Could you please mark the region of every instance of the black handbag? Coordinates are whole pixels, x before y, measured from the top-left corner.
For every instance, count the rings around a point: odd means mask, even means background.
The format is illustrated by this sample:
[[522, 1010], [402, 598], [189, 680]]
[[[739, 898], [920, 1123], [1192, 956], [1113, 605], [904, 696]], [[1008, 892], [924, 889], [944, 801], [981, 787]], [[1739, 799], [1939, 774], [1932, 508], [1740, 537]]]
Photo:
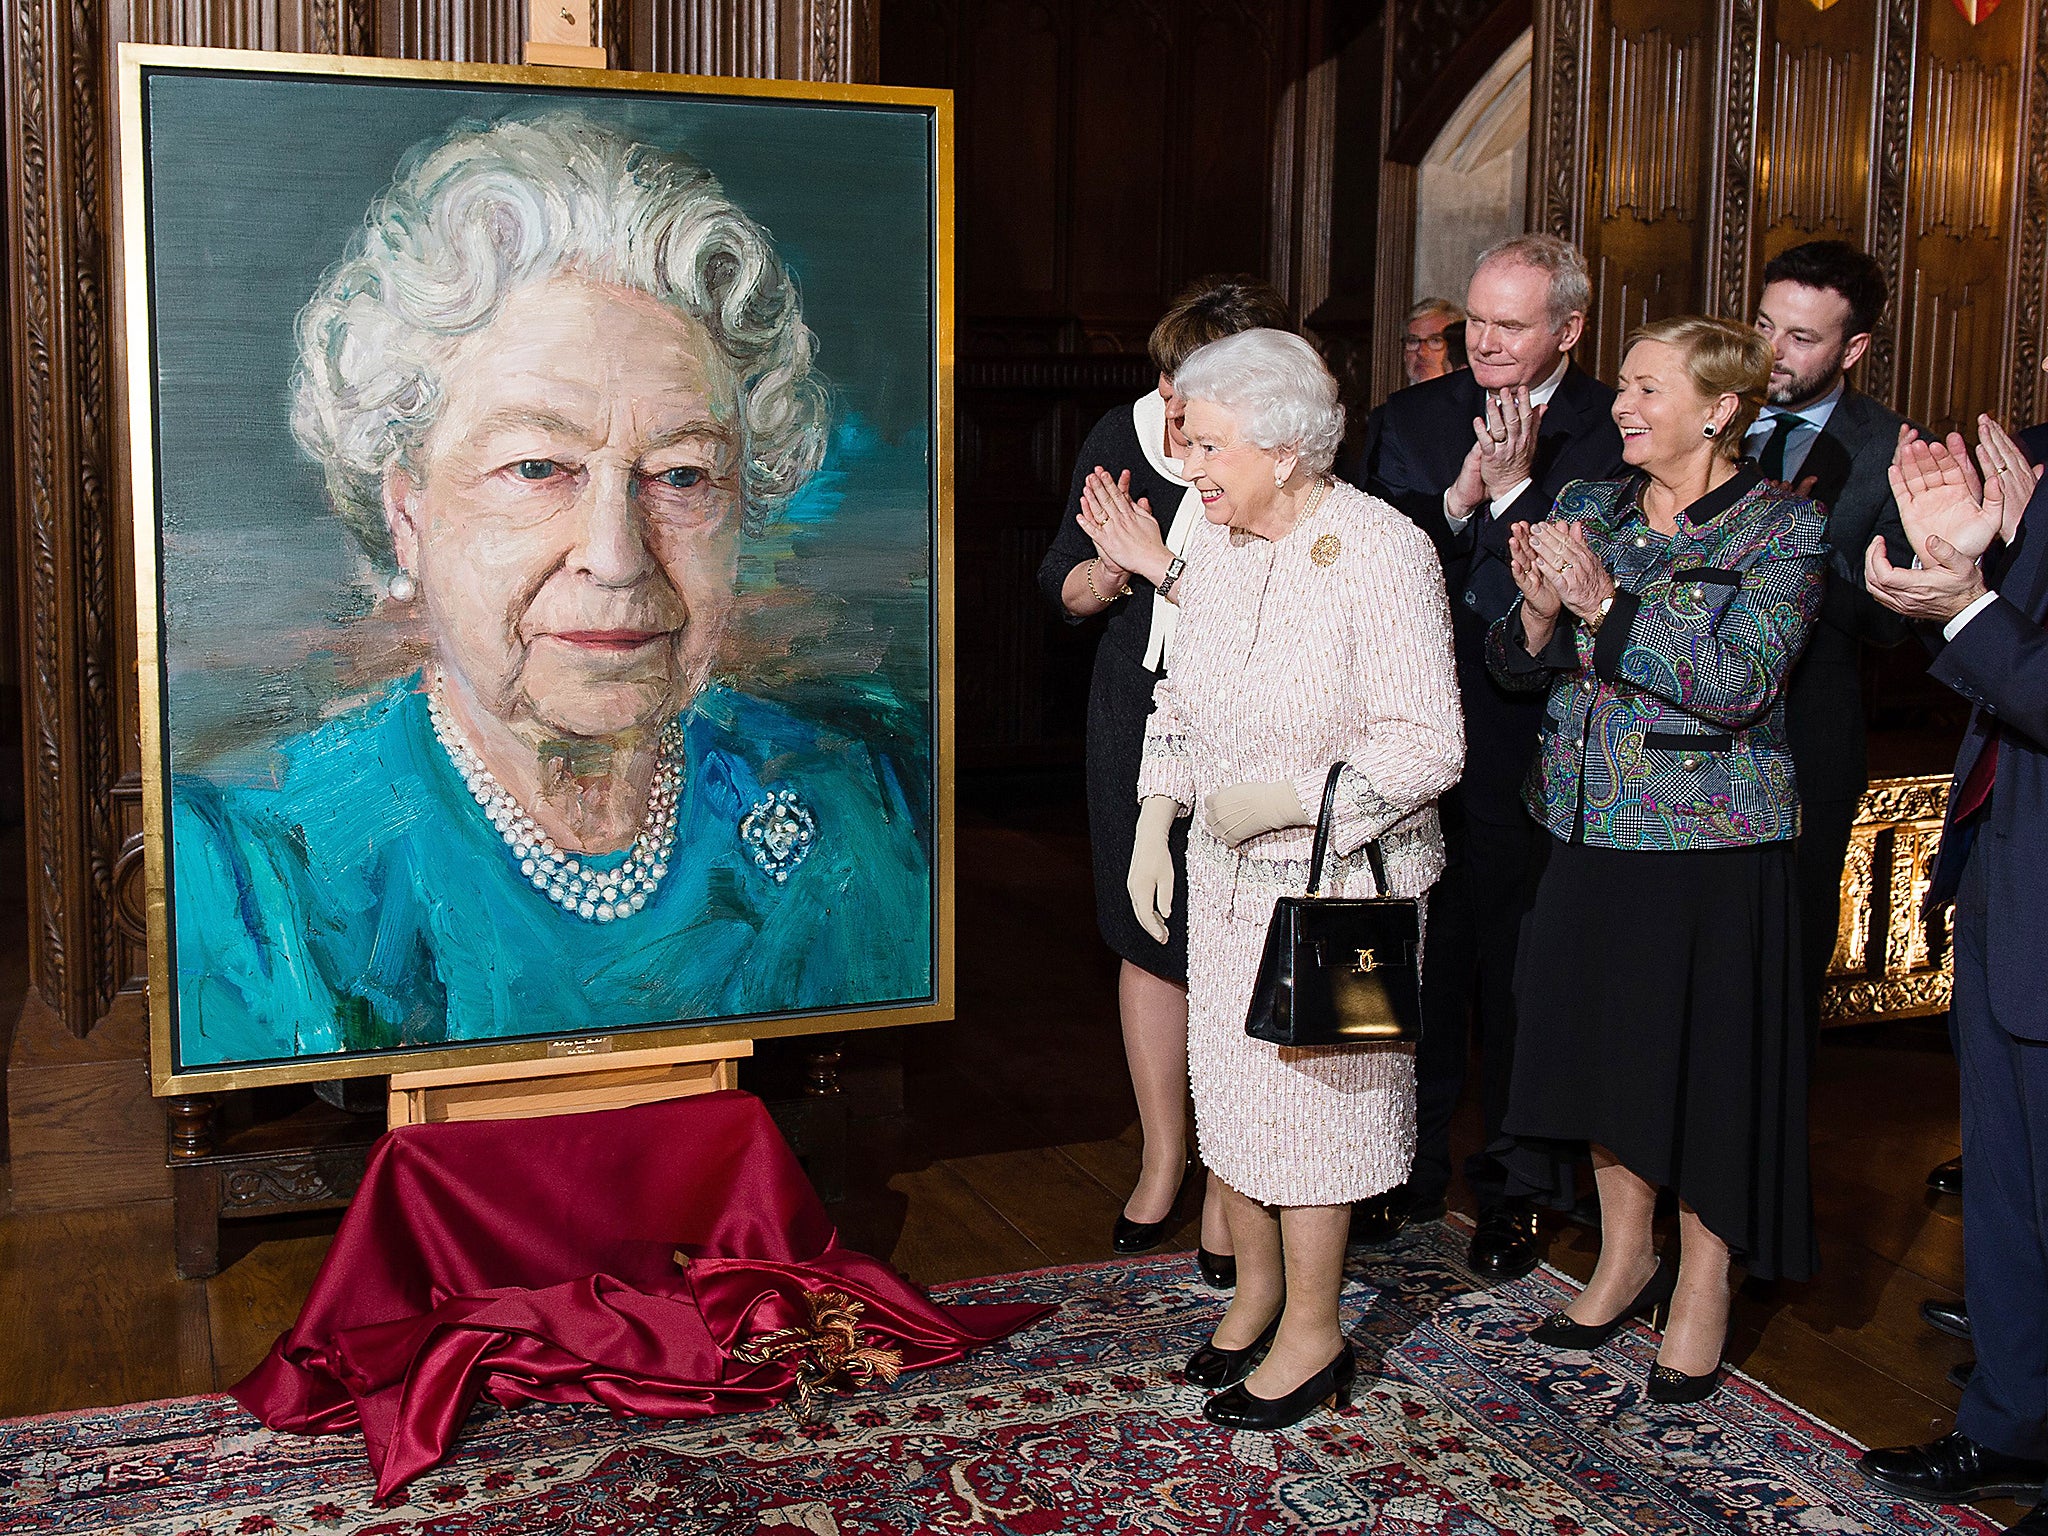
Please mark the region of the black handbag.
[[[1249, 1037], [1283, 1046], [1316, 1047], [1357, 1044], [1413, 1044], [1419, 1039], [1421, 1014], [1421, 906], [1416, 899], [1381, 895], [1367, 900], [1319, 896], [1342, 762], [1330, 769], [1314, 837], [1306, 896], [1280, 898], [1275, 906], [1246, 1022]], [[1389, 889], [1378, 841], [1366, 848], [1377, 891]]]

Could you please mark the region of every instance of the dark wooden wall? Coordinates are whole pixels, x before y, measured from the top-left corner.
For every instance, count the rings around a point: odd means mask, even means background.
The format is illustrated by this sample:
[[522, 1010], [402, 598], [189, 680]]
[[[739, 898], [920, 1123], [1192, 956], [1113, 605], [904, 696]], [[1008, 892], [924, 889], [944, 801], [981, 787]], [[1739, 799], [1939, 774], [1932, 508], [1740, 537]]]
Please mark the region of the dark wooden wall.
[[1329, 148], [1335, 112], [1335, 72], [1327, 57], [1322, 0], [881, 0], [880, 73], [885, 83], [950, 87], [958, 93], [959, 720], [963, 772], [1077, 766], [1093, 634], [1067, 630], [1038, 597], [1033, 574], [1062, 514], [1073, 462], [1085, 432], [1101, 414], [1155, 385], [1144, 342], [1169, 297], [1193, 276], [1242, 271], [1269, 277], [1302, 314], [1328, 293]]
[[1530, 222], [1582, 243], [1595, 269], [1599, 301], [1582, 360], [1610, 377], [1625, 330], [1642, 319], [1694, 309], [1747, 318], [1767, 256], [1808, 238], [1835, 237], [1863, 245], [1883, 262], [1895, 294], [1858, 383], [1939, 430], [1966, 423], [1984, 409], [2025, 424], [2042, 415], [2043, 266], [2048, 247], [2048, 29], [2039, 0], [2010, 0], [1973, 27], [1950, 0], [1842, 0], [1821, 11], [1808, 0], [1536, 0], [1536, 59], [1530, 167]]

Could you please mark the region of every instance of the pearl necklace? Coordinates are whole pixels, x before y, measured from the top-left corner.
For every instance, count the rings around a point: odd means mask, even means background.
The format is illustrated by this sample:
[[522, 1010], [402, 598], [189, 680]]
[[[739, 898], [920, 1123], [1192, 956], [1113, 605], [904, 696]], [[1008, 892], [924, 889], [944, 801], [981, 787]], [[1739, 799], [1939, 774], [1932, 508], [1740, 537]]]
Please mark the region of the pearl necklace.
[[683, 775], [683, 732], [679, 722], [671, 720], [660, 733], [661, 756], [650, 791], [645, 819], [624, 864], [609, 870], [587, 868], [575, 855], [563, 851], [516, 802], [463, 739], [435, 689], [428, 693], [428, 710], [435, 735], [475, 801], [498, 832], [522, 876], [560, 908], [584, 920], [605, 923], [630, 917], [643, 910], [665, 877], [674, 839], [678, 793]]

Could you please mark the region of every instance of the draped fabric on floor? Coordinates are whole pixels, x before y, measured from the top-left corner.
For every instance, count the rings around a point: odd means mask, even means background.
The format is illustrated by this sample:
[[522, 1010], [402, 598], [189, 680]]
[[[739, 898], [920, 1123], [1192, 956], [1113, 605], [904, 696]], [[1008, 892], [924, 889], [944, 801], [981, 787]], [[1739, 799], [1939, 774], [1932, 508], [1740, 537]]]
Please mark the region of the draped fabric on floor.
[[[827, 1372], [848, 1347], [867, 1351], [855, 1363], [913, 1370], [945, 1363], [1042, 1318], [1052, 1309], [1041, 1305], [938, 1306], [883, 1262], [844, 1248], [805, 1176], [757, 1098], [725, 1092], [629, 1109], [539, 1119], [402, 1127], [381, 1140], [299, 1319], [232, 1394], [270, 1428], [307, 1435], [361, 1430], [382, 1500], [443, 1459], [480, 1393], [500, 1402], [598, 1403], [624, 1413], [684, 1419], [775, 1405], [789, 1395], [802, 1367]], [[817, 1298], [832, 1292], [858, 1305], [837, 1310], [839, 1336], [819, 1327]]]

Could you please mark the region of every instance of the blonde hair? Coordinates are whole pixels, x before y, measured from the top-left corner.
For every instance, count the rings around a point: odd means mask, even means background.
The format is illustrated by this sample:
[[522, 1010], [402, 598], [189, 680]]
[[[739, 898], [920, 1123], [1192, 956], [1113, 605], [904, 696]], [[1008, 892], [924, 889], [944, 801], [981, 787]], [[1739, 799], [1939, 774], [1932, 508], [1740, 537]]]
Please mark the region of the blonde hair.
[[1730, 393], [1738, 397], [1736, 411], [1721, 432], [1716, 451], [1732, 458], [1740, 456], [1745, 435], [1765, 403], [1774, 357], [1772, 347], [1753, 326], [1705, 316], [1688, 315], [1647, 322], [1627, 334], [1623, 355], [1642, 341], [1669, 345], [1679, 352], [1693, 387], [1709, 401]]

